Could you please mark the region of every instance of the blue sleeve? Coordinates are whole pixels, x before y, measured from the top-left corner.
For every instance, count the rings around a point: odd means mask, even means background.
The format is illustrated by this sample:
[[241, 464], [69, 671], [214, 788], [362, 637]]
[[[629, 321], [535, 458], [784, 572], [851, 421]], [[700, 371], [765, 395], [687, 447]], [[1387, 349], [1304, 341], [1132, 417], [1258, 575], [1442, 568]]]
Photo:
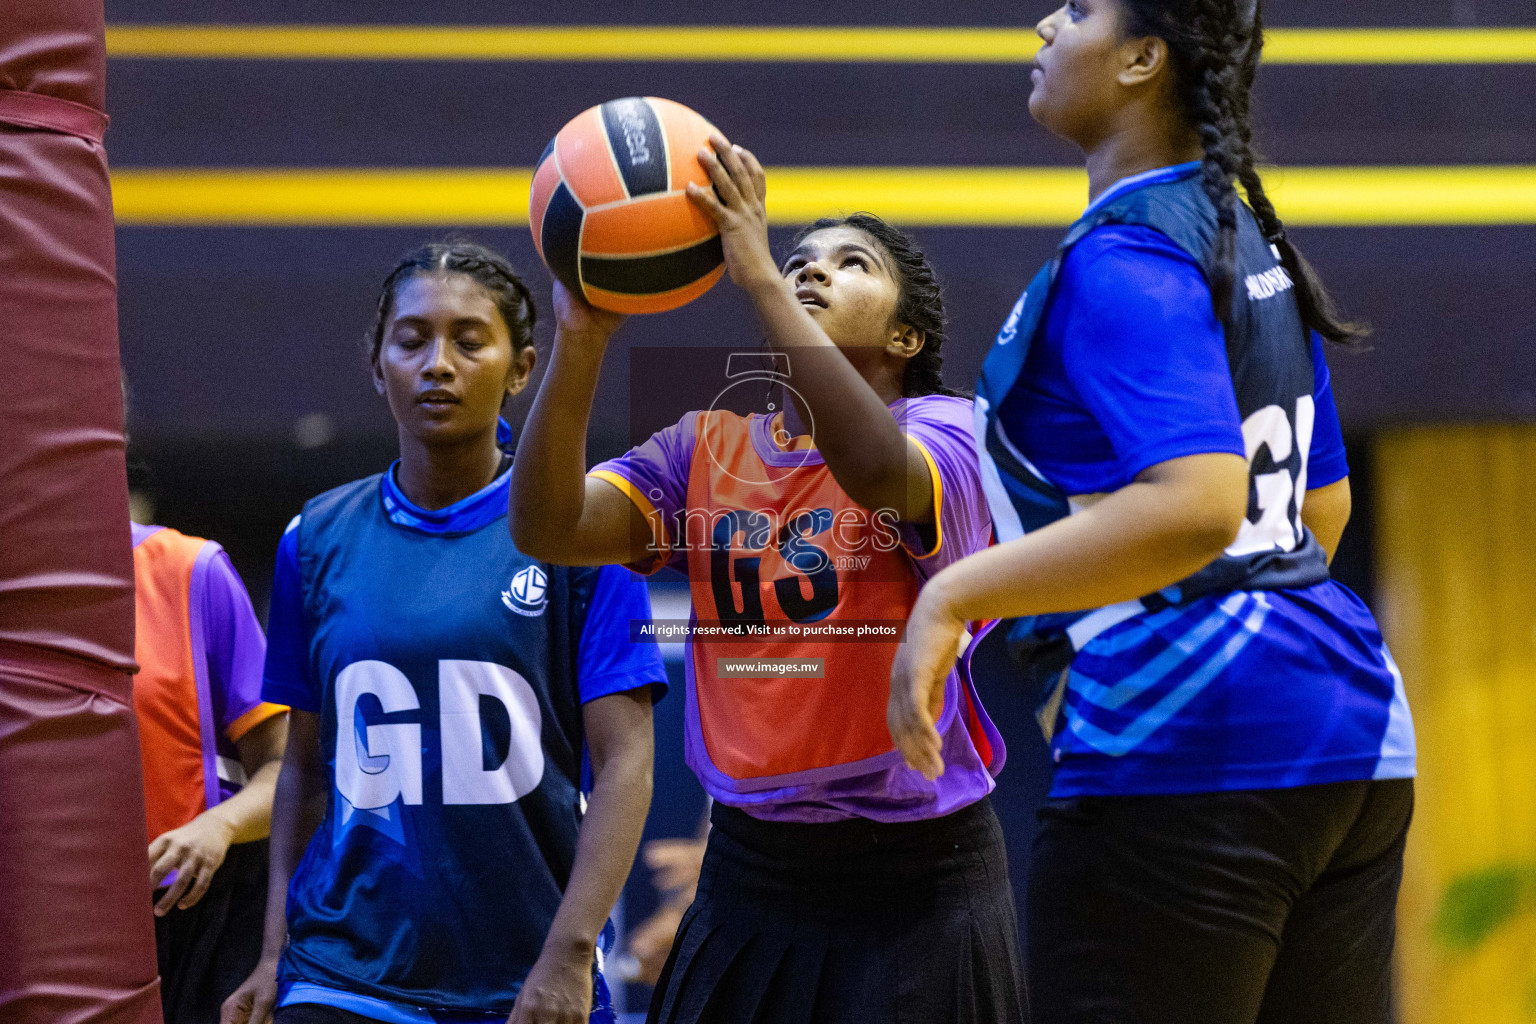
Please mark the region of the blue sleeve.
[[1306, 489], [1316, 489], [1336, 483], [1350, 475], [1338, 414], [1331, 387], [1331, 378], [1324, 354], [1323, 340], [1319, 334], [1312, 332], [1312, 343], [1315, 383], [1314, 391], [1315, 419], [1309, 451]]
[[1146, 227], [1112, 226], [1093, 231], [1068, 253], [1050, 312], [1062, 342], [1062, 360], [1068, 380], [1111, 444], [1122, 486], [1148, 467], [1179, 457], [1209, 453], [1246, 454], [1222, 327], [1214, 315], [1208, 283], [1196, 262], [1160, 233]]
[[299, 520], [296, 516], [285, 532], [278, 547], [268, 620], [266, 660], [263, 675], [262, 696], [265, 701], [319, 714], [322, 704], [322, 694], [310, 671], [310, 638], [305, 620], [302, 587], [297, 555], [297, 529]]
[[631, 620], [649, 621], [651, 617], [649, 591], [644, 582], [624, 567], [613, 565], [599, 569], [580, 637], [578, 661], [578, 690], [582, 703], [649, 685], [653, 687], [653, 700], [659, 701], [667, 691], [666, 674], [658, 647], [652, 639], [632, 639]]

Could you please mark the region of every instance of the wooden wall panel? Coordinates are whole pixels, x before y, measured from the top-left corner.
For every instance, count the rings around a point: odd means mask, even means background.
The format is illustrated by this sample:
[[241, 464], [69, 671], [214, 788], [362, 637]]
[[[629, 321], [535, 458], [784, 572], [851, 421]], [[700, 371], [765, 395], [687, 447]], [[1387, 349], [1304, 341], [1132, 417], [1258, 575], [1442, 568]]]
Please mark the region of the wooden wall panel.
[[1536, 514], [1536, 426], [1480, 426], [1408, 429], [1385, 434], [1376, 446], [1379, 613], [1405, 678], [1419, 742], [1418, 800], [1401, 902], [1399, 948], [1402, 1024], [1512, 1024], [1536, 1020]]

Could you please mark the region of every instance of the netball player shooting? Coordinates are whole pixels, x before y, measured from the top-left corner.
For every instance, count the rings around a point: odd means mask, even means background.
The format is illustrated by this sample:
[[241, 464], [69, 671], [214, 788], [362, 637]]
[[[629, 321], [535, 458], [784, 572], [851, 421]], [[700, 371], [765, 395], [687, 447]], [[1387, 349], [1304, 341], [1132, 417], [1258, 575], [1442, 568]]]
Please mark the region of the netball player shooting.
[[1030, 993], [1041, 1021], [1308, 1024], [1386, 1023], [1395, 910], [1415, 767], [1413, 733], [1401, 681], [1367, 607], [1329, 576], [1329, 562], [1350, 514], [1348, 472], [1321, 341], [1349, 342], [1357, 336], [1292, 243], [1265, 192], [1250, 144], [1250, 92], [1262, 49], [1262, 15], [1253, 0], [1073, 0], [1041, 22], [1030, 113], [1086, 152], [1092, 202], [1010, 316], [985, 363], [977, 397], [978, 442], [1000, 544], [937, 575], [919, 598], [891, 678], [890, 727], [909, 763], [933, 778], [946, 761], [932, 712], [964, 622], [993, 616], [1015, 619], [1009, 634], [1034, 678], [1052, 681], [1042, 720], [1054, 724], [1055, 789], [1041, 816], [1027, 895]]
[[498, 414], [504, 400], [521, 390], [533, 365], [534, 302], [511, 266], [489, 249], [461, 244], [427, 246], [407, 256], [385, 281], [371, 338], [373, 380], [396, 418], [402, 457], [386, 471], [310, 500], [281, 539], [273, 588], [264, 693], [292, 705], [294, 720], [273, 811], [270, 890], [262, 964], [224, 1006], [223, 1024], [263, 1024], [274, 1006], [277, 1024], [357, 1024], [361, 1022], [471, 1024], [610, 1024], [615, 1018], [600, 971], [600, 934], [627, 877], [648, 810], [652, 765], [651, 701], [665, 677], [655, 644], [629, 641], [627, 621], [650, 614], [645, 587], [622, 569], [574, 570], [539, 563], [513, 547], [505, 523], [510, 457], [498, 448]]
[[[761, 627], [847, 626], [904, 619], [924, 578], [991, 540], [966, 402], [944, 391], [938, 376], [945, 321], [938, 281], [911, 239], [868, 214], [819, 223], [803, 234], [781, 270], [768, 248], [764, 173], [753, 155], [716, 136], [700, 157], [715, 187], [690, 186], [689, 195], [719, 223], [728, 273], [752, 300], [775, 354], [789, 356], [789, 409], [746, 417], [722, 410], [691, 412], [626, 455], [585, 474], [586, 427], [604, 349], [620, 318], [590, 308], [556, 285], [558, 326], [552, 361], [524, 430], [523, 454], [514, 468], [511, 521], [519, 546], [551, 561], [574, 564], [625, 563], [649, 572], [670, 564], [688, 573], [696, 623]], [[999, 827], [987, 799], [1003, 748], [962, 672], [947, 672], [940, 722], [948, 770], [931, 780], [904, 765], [884, 726], [886, 678], [896, 651], [895, 637], [872, 642], [690, 638], [685, 756], [715, 801], [702, 875], [651, 1004], [652, 1021], [862, 1022], [892, 1020], [1016, 1022], [1025, 1019], [1013, 903]], [[770, 657], [821, 661], [817, 679], [727, 675], [722, 661]], [[884, 514], [894, 544], [880, 545]], [[829, 559], [853, 548], [861, 557]]]

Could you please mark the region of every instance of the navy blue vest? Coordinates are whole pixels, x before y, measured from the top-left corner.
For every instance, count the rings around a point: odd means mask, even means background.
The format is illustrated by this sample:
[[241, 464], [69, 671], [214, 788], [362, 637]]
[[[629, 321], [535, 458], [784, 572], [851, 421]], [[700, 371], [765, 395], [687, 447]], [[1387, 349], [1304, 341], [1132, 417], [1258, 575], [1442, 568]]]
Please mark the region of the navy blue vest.
[[[1245, 205], [1239, 211], [1236, 245], [1236, 286], [1226, 331], [1228, 356], [1249, 461], [1250, 487], [1247, 523], [1229, 552], [1192, 576], [1139, 602], [1149, 611], [1219, 592], [1303, 587], [1328, 579], [1327, 554], [1300, 521], [1298, 498], [1306, 490], [1306, 461], [1314, 419], [1314, 376], [1309, 333], [1300, 316], [1291, 280]], [[1031, 283], [984, 362], [975, 397], [976, 433], [984, 481], [999, 541], [1012, 540], [1070, 514], [1068, 501], [1009, 440], [1002, 426], [1004, 406], [1013, 399], [1032, 344], [1044, 326], [1058, 274], [1070, 249], [1097, 227], [1112, 224], [1144, 226], [1161, 232], [1202, 266], [1209, 265], [1217, 233], [1216, 213], [1195, 170], [1181, 174], [1165, 172], [1094, 207], [1071, 227], [1053, 258]], [[1048, 685], [1070, 661], [1074, 651], [1066, 629], [1092, 612], [1018, 619], [1007, 625], [1009, 642], [1034, 682]]]
[[322, 683], [321, 750], [332, 784], [326, 819], [311, 841], [290, 895], [285, 977], [414, 1005], [509, 1011], [524, 978], [538, 956], [573, 864], [580, 817], [583, 734], [577, 679], [580, 635], [599, 570], [557, 567], [534, 561], [514, 548], [504, 515], [466, 532], [429, 534], [390, 523], [375, 475], [324, 494], [305, 505], [296, 538], [313, 677]]

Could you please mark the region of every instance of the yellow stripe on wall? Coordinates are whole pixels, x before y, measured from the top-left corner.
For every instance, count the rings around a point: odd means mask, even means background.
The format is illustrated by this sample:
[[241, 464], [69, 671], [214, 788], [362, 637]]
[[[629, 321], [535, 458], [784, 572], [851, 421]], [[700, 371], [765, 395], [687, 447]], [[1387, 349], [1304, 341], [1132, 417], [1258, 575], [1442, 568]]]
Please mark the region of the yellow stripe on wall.
[[[527, 225], [530, 169], [139, 169], [119, 168], [112, 173], [117, 220], [120, 225], [385, 226], [470, 224], [486, 226]], [[769, 170], [769, 216], [776, 226], [801, 224], [832, 212], [866, 209], [908, 226], [1063, 227], [1075, 219], [1088, 201], [1085, 173], [1075, 168], [841, 168], [777, 167]], [[1536, 166], [1480, 167], [1347, 167], [1271, 169], [1265, 176], [1269, 191], [1288, 224], [1323, 227], [1536, 224]]]
[[[901, 27], [539, 26], [165, 25], [117, 25], [107, 27], [108, 55], [117, 58], [372, 60], [789, 62], [1020, 63], [1031, 61], [1039, 43], [1032, 28]], [[1463, 64], [1536, 62], [1536, 28], [1387, 29], [1271, 29], [1267, 34], [1266, 61], [1271, 64]]]

